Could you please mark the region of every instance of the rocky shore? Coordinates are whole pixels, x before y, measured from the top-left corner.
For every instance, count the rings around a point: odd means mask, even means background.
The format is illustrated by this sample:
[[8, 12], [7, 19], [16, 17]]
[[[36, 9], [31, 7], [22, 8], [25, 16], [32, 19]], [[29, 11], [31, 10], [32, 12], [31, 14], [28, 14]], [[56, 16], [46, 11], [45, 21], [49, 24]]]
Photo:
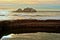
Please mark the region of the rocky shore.
[[26, 20], [10, 20], [0, 21], [0, 37], [1, 37], [6, 34], [15, 33], [15, 34], [24, 33], [37, 32], [53, 32], [60, 33], [59, 29], [60, 31], [60, 20], [30, 20], [26, 19], [28, 20], [24, 19]]

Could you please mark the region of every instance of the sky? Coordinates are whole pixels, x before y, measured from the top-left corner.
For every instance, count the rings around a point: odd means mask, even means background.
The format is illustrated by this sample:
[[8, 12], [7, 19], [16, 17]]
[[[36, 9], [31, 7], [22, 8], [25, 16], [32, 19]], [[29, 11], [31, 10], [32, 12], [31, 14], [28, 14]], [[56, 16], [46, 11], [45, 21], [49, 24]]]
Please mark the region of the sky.
[[51, 4], [59, 4], [60, 2], [59, 3], [60, 0], [0, 0], [0, 3], [11, 3], [22, 4], [48, 4], [46, 3]]
[[60, 0], [0, 0], [0, 8], [21, 8], [30, 7], [38, 9], [55, 9], [53, 10], [57, 9], [60, 9]]

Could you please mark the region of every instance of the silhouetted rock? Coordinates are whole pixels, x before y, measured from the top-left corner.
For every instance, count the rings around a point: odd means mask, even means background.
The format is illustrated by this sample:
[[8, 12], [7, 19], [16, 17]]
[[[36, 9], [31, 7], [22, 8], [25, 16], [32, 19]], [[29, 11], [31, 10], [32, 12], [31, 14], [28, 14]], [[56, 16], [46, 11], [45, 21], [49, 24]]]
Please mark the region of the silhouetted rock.
[[60, 31], [60, 20], [33, 20], [27, 19], [29, 20], [26, 19], [24, 20], [12, 20], [0, 21], [0, 37], [2, 37], [4, 35], [13, 33], [17, 34], [21, 33], [25, 33], [38, 32], [59, 32], [60, 33], [59, 29]]
[[12, 12], [22, 12], [22, 9], [18, 8], [20, 9], [18, 9], [15, 11]]
[[26, 8], [22, 11], [25, 12], [37, 12], [35, 9], [31, 8]]
[[22, 9], [18, 8], [20, 9], [16, 10], [18, 12], [22, 12]]
[[15, 11], [12, 12], [38, 12], [34, 9], [32, 8], [26, 8], [23, 10], [19, 8], [20, 9], [18, 9]]

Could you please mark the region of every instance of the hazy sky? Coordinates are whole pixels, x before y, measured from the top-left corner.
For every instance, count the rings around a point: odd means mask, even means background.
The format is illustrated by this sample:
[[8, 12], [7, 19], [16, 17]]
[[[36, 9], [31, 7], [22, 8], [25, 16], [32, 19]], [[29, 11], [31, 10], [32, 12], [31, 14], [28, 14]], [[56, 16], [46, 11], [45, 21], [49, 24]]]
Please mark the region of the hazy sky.
[[51, 4], [60, 4], [60, 0], [0, 0], [0, 3], [11, 3], [22, 4], [48, 4], [46, 3]]
[[60, 0], [0, 0], [0, 8], [17, 8], [21, 7], [19, 8], [29, 7], [33, 7], [39, 9], [39, 8], [42, 9], [42, 8], [45, 9], [60, 9]]

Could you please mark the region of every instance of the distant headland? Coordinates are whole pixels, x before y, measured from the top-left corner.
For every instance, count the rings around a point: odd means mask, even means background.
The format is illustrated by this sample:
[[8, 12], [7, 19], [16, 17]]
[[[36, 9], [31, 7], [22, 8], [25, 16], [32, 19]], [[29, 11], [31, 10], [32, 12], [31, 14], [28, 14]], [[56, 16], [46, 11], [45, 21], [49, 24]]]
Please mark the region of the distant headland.
[[32, 8], [24, 8], [23, 10], [20, 8], [15, 11], [12, 12], [37, 12], [37, 10]]

